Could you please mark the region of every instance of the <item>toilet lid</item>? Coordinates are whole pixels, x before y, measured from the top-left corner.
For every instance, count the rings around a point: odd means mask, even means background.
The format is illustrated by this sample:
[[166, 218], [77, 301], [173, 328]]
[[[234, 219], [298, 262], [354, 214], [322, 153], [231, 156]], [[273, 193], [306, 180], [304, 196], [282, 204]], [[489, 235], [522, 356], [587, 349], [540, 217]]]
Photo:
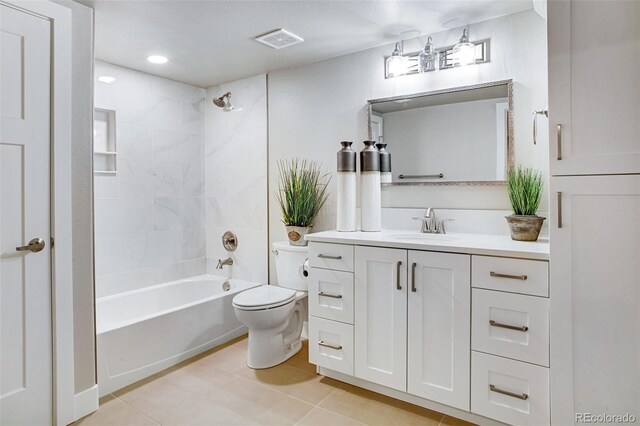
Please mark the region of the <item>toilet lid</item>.
[[296, 292], [293, 290], [271, 285], [264, 285], [241, 292], [233, 298], [233, 304], [239, 308], [250, 309], [264, 309], [283, 305], [295, 299]]

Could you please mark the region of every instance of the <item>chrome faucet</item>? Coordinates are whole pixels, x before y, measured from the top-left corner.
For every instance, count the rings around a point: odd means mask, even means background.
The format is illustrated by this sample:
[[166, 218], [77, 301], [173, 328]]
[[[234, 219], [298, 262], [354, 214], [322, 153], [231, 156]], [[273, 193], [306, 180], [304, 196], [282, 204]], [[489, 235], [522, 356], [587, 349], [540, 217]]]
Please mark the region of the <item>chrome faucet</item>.
[[216, 269], [223, 269], [223, 266], [229, 266], [233, 265], [233, 260], [230, 258], [228, 258], [224, 260], [220, 259], [218, 259], [218, 263], [216, 267]]
[[445, 219], [438, 221], [436, 217], [435, 209], [428, 207], [425, 212], [424, 217], [414, 217], [413, 220], [420, 220], [422, 223], [420, 233], [446, 234], [444, 222], [449, 221], [454, 221], [454, 219]]

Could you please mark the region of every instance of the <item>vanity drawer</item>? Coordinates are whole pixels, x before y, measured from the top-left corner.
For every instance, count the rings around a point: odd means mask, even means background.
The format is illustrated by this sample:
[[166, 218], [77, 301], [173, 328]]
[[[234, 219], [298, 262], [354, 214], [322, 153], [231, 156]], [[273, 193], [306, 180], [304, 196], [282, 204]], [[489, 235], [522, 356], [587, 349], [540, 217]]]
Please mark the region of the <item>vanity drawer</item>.
[[545, 366], [549, 366], [549, 328], [548, 299], [539, 297], [514, 294], [478, 289], [472, 289], [472, 349]]
[[550, 424], [549, 372], [547, 368], [472, 351], [471, 380], [471, 412], [513, 425], [546, 425]]
[[348, 245], [325, 243], [309, 242], [309, 265], [312, 267], [350, 272], [354, 271], [354, 246]]
[[534, 295], [539, 296], [548, 297], [548, 262], [544, 261], [505, 258], [484, 256], [472, 256], [472, 287], [491, 289], [508, 292]]
[[338, 322], [315, 317], [309, 317], [309, 361], [313, 364], [346, 374], [350, 375], [354, 375], [354, 342], [353, 325]]
[[309, 273], [309, 289], [308, 293], [309, 313], [312, 316], [353, 324], [354, 320], [354, 273], [315, 268], [310, 268]]

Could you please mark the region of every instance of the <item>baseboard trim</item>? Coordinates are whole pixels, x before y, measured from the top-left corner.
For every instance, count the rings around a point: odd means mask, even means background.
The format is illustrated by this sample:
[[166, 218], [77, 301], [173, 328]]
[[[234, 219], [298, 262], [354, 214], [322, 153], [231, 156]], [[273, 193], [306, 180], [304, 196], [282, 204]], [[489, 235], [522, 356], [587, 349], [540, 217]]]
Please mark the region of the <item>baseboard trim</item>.
[[74, 421], [79, 419], [97, 410], [99, 405], [98, 386], [97, 384], [94, 386], [79, 393], [75, 394], [74, 399]]

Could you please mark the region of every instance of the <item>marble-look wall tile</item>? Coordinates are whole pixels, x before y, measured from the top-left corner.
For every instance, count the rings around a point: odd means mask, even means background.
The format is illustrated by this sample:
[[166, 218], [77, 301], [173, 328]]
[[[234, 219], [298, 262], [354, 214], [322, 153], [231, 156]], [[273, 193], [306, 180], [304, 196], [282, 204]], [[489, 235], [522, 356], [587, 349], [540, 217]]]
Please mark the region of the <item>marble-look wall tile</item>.
[[[206, 234], [207, 271], [214, 274], [267, 283], [267, 129], [266, 76], [262, 75], [207, 89], [205, 105], [205, 136]], [[235, 105], [242, 109], [232, 112], [224, 112], [209, 100], [231, 91]], [[221, 245], [221, 235], [228, 230], [236, 232], [239, 244], [235, 252], [227, 252]], [[234, 260], [234, 265], [220, 270], [215, 269], [218, 259], [230, 257]]]
[[111, 84], [97, 83], [95, 90], [95, 105], [100, 108], [116, 110], [117, 175], [113, 176], [96, 176], [94, 182], [96, 250], [96, 293], [99, 297], [139, 288], [162, 282], [206, 273], [206, 217], [204, 155], [205, 90], [159, 77], [98, 61], [96, 65], [96, 74], [113, 75], [117, 80]]

